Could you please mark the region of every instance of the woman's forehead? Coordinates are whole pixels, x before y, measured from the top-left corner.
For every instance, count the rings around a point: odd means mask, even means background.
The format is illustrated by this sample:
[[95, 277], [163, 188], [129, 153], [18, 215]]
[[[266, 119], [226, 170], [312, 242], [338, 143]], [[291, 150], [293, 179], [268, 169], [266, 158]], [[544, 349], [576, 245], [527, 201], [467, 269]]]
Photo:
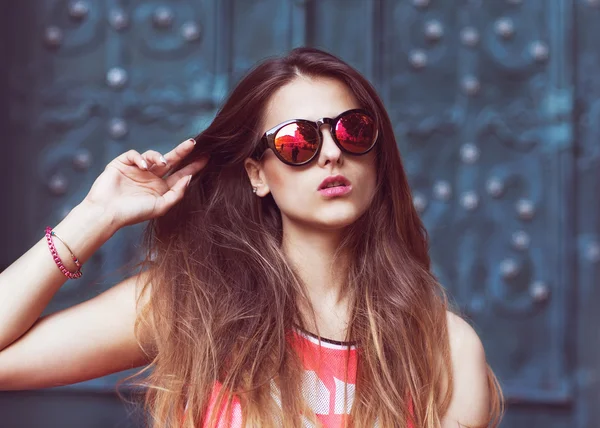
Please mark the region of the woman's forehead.
[[344, 83], [332, 78], [310, 78], [301, 76], [277, 90], [272, 96], [267, 105], [264, 120], [264, 130], [267, 130], [285, 121], [292, 119], [301, 119], [316, 120], [323, 117], [335, 117], [344, 111], [354, 108], [359, 108], [360, 106], [354, 95]]

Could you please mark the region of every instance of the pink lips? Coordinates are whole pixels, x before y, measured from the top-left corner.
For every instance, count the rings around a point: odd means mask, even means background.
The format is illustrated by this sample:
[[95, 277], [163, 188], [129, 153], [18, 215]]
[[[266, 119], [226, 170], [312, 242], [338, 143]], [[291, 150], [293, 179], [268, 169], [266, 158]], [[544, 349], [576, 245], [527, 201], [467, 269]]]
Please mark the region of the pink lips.
[[[332, 197], [341, 196], [349, 193], [352, 189], [351, 182], [342, 175], [337, 175], [328, 177], [320, 184], [318, 188], [318, 192], [322, 195], [326, 197]], [[333, 183], [337, 185], [331, 187], [326, 187]]]

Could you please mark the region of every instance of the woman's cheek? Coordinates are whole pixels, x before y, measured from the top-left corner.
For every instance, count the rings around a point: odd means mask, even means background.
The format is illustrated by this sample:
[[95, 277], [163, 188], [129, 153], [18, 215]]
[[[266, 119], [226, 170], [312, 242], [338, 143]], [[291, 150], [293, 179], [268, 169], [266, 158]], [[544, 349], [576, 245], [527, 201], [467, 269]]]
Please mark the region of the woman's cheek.
[[306, 201], [308, 194], [307, 183], [310, 179], [301, 168], [294, 167], [286, 165], [277, 159], [269, 158], [265, 165], [265, 178], [273, 197], [278, 205], [284, 202], [287, 206], [291, 203], [297, 204], [301, 201]]
[[285, 174], [285, 171], [281, 171], [276, 168], [272, 168], [267, 172], [266, 177], [269, 190], [275, 201], [275, 202], [280, 209], [287, 210], [288, 208], [297, 197], [296, 191], [292, 188], [294, 183], [289, 174]]

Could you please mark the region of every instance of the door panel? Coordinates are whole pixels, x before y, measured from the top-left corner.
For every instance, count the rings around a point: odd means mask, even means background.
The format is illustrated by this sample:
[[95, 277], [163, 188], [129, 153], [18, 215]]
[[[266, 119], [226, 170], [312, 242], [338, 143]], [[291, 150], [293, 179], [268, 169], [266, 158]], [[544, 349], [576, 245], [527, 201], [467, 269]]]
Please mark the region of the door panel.
[[[502, 380], [507, 398], [521, 403], [562, 404], [572, 401], [571, 371], [568, 366], [565, 329], [569, 296], [566, 289], [568, 274], [563, 260], [568, 239], [565, 181], [571, 176], [572, 160], [572, 89], [565, 28], [569, 18], [560, 1], [551, 1], [546, 3], [484, 7], [475, 2], [463, 8], [455, 9], [448, 3], [443, 7], [418, 8], [407, 2], [388, 2], [383, 15], [389, 19], [383, 25], [385, 39], [395, 41], [384, 46], [389, 61], [384, 76], [387, 101], [408, 169], [417, 205], [431, 235], [431, 252], [439, 279], [449, 289], [459, 305], [471, 316], [483, 336], [491, 363]], [[552, 31], [559, 32], [562, 37], [549, 37]]]

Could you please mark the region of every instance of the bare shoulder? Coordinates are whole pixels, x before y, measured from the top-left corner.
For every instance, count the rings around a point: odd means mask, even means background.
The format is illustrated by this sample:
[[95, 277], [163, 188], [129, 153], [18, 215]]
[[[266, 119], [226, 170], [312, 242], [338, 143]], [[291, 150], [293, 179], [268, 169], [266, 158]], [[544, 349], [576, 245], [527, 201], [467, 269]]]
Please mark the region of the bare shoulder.
[[490, 409], [489, 404], [490, 394], [488, 382], [488, 369], [484, 347], [479, 337], [471, 325], [459, 316], [447, 311], [447, 320], [453, 378], [453, 392], [449, 408], [443, 420], [442, 427], [472, 426], [483, 426], [488, 418]]
[[450, 345], [453, 362], [460, 362], [467, 358], [474, 363], [478, 362], [485, 366], [486, 364], [484, 347], [479, 337], [471, 325], [461, 317], [447, 310], [447, 322]]

